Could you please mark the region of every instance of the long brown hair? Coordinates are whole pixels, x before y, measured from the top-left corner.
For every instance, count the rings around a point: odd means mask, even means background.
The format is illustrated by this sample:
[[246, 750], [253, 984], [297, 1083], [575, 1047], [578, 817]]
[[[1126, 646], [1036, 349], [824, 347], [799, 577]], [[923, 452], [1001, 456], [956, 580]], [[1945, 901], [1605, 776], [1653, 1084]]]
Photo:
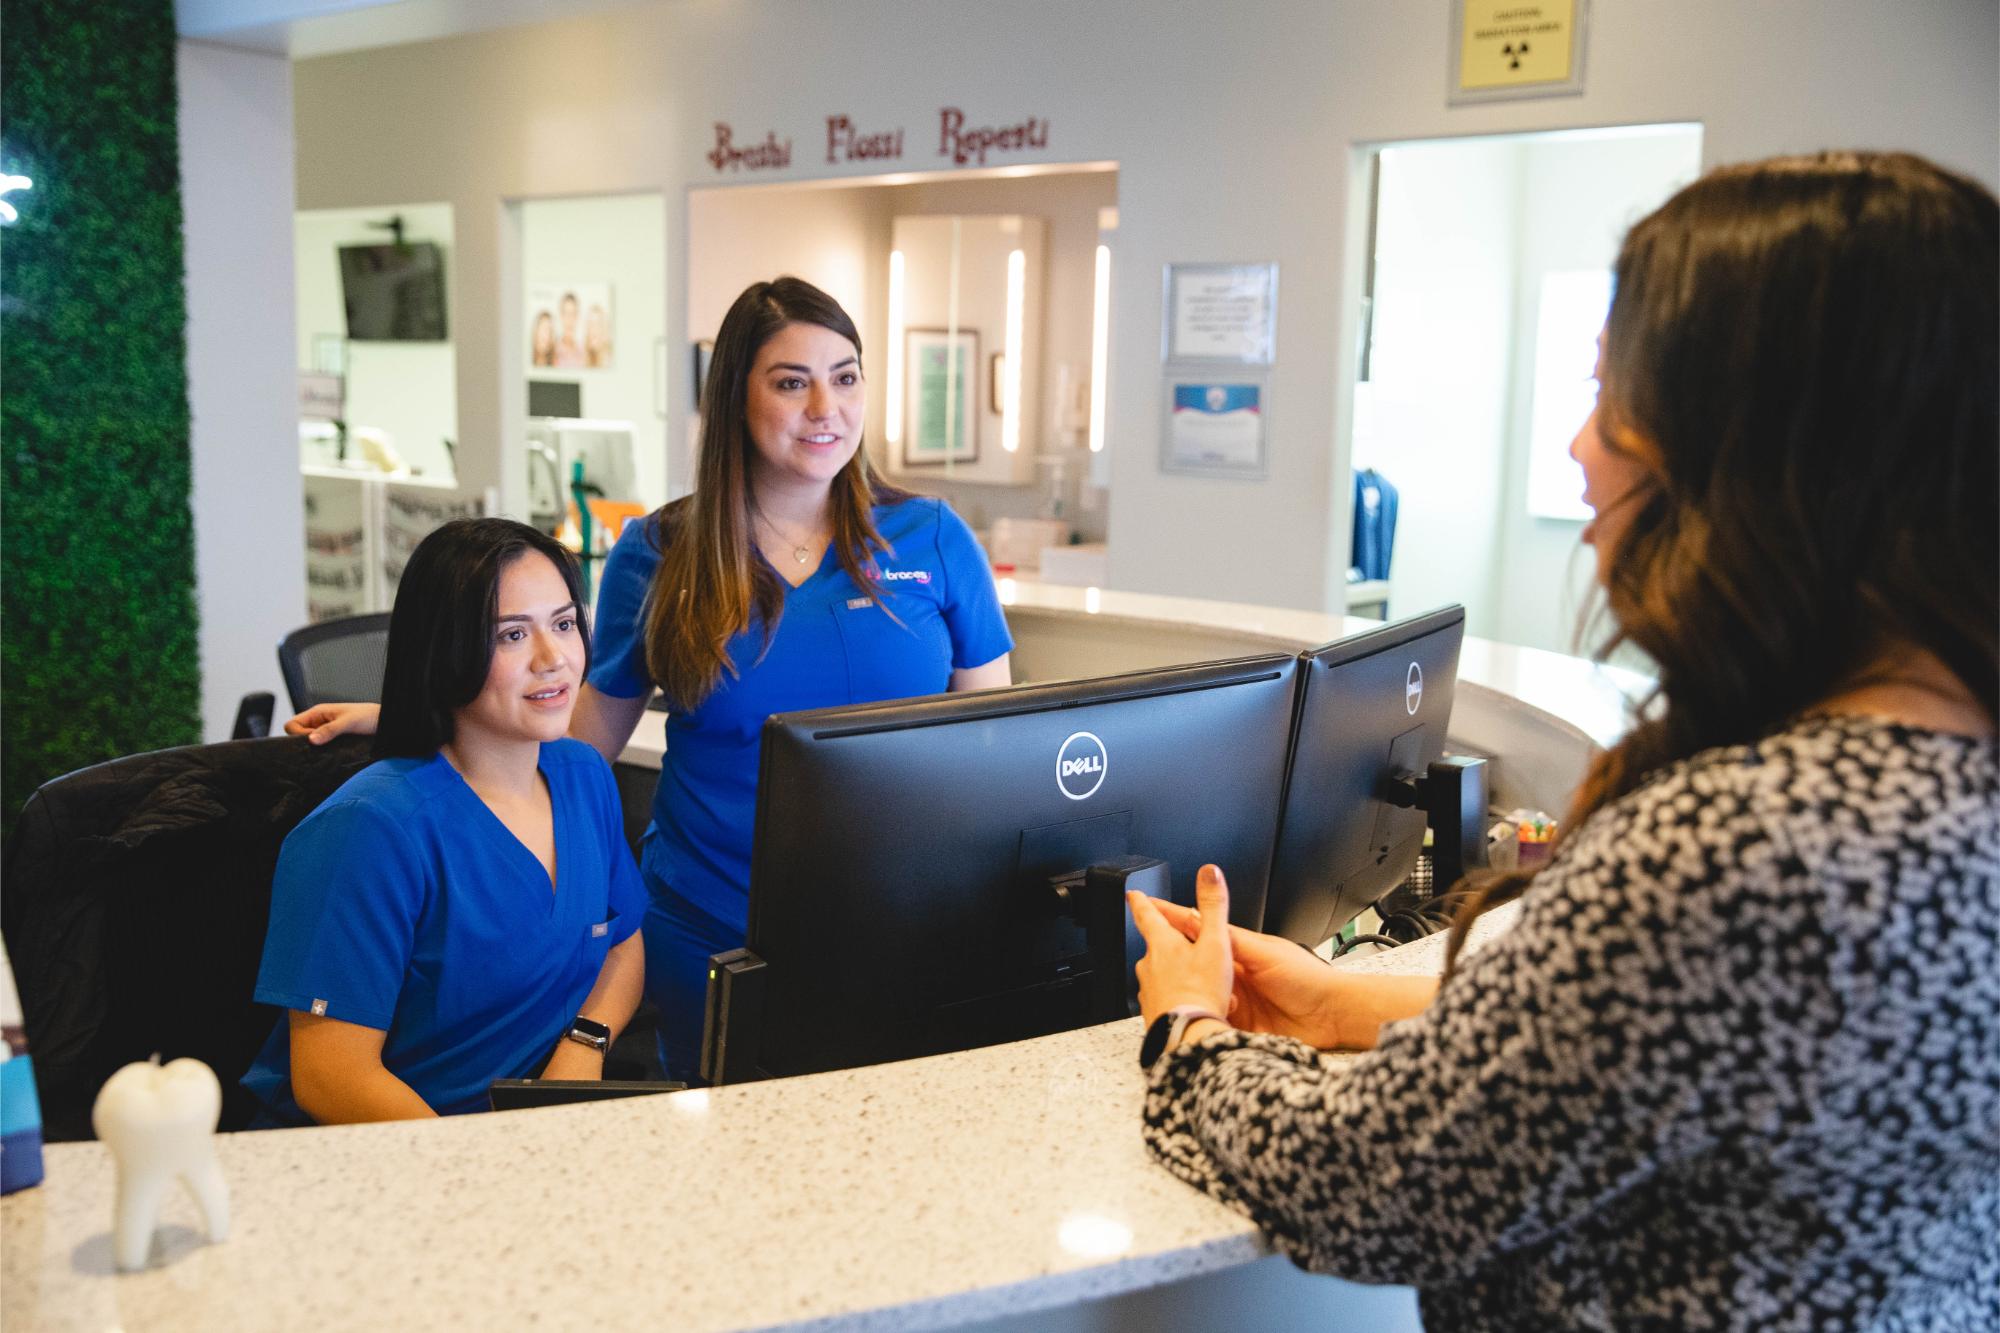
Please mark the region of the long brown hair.
[[[1658, 664], [1658, 684], [1632, 731], [1592, 763], [1566, 816], [1568, 832], [1665, 766], [1708, 748], [1757, 741], [1877, 669], [1885, 647], [1911, 642], [1933, 652], [1992, 717], [2000, 700], [2000, 489], [1996, 377], [2000, 377], [2000, 207], [1985, 187], [1911, 155], [1834, 152], [1718, 169], [1683, 190], [1629, 231], [1616, 263], [1599, 410], [1607, 449], [1635, 436], [1648, 444], [1650, 477], [1610, 558], [1603, 598], [1616, 627], [1598, 655], [1630, 641]], [[1447, 957], [1454, 963], [1474, 917], [1521, 894], [1532, 873], [1503, 875], [1467, 892], [1452, 928]]]
[[[718, 332], [703, 397], [695, 491], [655, 512], [648, 535], [663, 555], [648, 595], [645, 634], [647, 668], [676, 711], [693, 711], [714, 691], [726, 670], [734, 675], [727, 644], [754, 623], [762, 626], [766, 647], [782, 614], [786, 590], [783, 580], [753, 553], [751, 531], [753, 445], [747, 426], [748, 381], [760, 349], [782, 329], [796, 322], [821, 326], [852, 342], [858, 359], [863, 348], [854, 322], [834, 299], [806, 281], [790, 276], [751, 285], [733, 302]], [[872, 506], [906, 500], [910, 495], [872, 475], [864, 445], [859, 447], [831, 484], [832, 540], [840, 565], [870, 599], [881, 603], [873, 551], [894, 554], [873, 523]]]

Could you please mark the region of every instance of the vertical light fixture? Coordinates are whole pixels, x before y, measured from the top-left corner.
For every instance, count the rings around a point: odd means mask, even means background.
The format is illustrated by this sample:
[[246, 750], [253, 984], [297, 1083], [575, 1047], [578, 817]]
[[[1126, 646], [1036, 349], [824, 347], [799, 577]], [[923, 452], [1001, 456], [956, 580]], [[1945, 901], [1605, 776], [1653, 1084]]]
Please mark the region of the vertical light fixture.
[[904, 314], [904, 253], [893, 249], [889, 258], [888, 299], [888, 337], [885, 415], [885, 435], [888, 443], [897, 444], [901, 441], [904, 398], [903, 382], [905, 337]]
[[1108, 345], [1108, 311], [1110, 255], [1108, 246], [1101, 244], [1096, 249], [1094, 284], [1088, 446], [1091, 453], [1102, 452], [1104, 446], [1105, 386]]
[[1020, 444], [1020, 398], [1022, 367], [1023, 312], [1025, 277], [1025, 255], [1022, 249], [1014, 249], [1009, 254], [1007, 266], [1007, 294], [1003, 388], [1002, 448], [1009, 453], [1017, 452]]

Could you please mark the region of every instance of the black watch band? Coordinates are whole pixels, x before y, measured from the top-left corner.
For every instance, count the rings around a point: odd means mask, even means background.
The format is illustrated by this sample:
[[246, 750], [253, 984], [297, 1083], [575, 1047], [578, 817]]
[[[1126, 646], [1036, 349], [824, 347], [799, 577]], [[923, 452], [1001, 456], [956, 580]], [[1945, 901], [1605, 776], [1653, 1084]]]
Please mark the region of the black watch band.
[[611, 1033], [606, 1025], [584, 1017], [578, 1016], [564, 1033], [565, 1039], [590, 1047], [602, 1055], [607, 1054], [610, 1045]]
[[1186, 1027], [1197, 1020], [1210, 1019], [1227, 1024], [1227, 1020], [1212, 1012], [1192, 1005], [1177, 1007], [1160, 1014], [1147, 1029], [1139, 1054], [1141, 1068], [1150, 1070], [1170, 1048], [1179, 1044], [1179, 1040]]

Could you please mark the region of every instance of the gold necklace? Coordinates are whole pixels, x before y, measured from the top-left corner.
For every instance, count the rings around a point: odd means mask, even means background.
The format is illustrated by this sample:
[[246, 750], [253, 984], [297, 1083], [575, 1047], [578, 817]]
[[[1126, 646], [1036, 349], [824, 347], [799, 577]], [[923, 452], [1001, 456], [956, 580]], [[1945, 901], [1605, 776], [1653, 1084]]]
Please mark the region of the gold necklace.
[[782, 544], [790, 544], [794, 560], [802, 566], [808, 564], [812, 555], [812, 547], [808, 544], [799, 542], [785, 534], [761, 509], [753, 506], [756, 518], [761, 521], [770, 532], [780, 538]]

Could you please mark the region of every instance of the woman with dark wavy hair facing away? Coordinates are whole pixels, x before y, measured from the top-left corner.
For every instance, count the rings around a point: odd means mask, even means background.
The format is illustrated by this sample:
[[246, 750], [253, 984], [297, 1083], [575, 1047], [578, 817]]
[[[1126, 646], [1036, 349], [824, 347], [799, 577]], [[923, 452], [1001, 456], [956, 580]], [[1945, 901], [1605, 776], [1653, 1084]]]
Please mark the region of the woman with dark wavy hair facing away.
[[[1144, 1136], [1168, 1170], [1249, 1214], [1299, 1264], [1363, 1281], [1415, 1284], [1431, 1328], [2000, 1329], [2000, 756], [1995, 739], [2000, 627], [1996, 389], [2000, 344], [2000, 222], [1987, 189], [1906, 154], [1830, 153], [1717, 169], [1635, 225], [1623, 244], [1601, 349], [1599, 405], [1574, 442], [1596, 518], [1583, 530], [1616, 632], [1658, 663], [1658, 689], [1634, 729], [1588, 772], [1550, 862], [1469, 891], [1443, 983], [1337, 972], [1290, 943], [1226, 927], [1226, 886], [1205, 867], [1198, 912], [1140, 900], [1142, 1007], [1167, 1044], [1149, 1068]], [[1472, 914], [1519, 896], [1518, 922], [1479, 951], [1459, 955]], [[1321, 1058], [1333, 1046], [1372, 1048], [1345, 1062]]]

